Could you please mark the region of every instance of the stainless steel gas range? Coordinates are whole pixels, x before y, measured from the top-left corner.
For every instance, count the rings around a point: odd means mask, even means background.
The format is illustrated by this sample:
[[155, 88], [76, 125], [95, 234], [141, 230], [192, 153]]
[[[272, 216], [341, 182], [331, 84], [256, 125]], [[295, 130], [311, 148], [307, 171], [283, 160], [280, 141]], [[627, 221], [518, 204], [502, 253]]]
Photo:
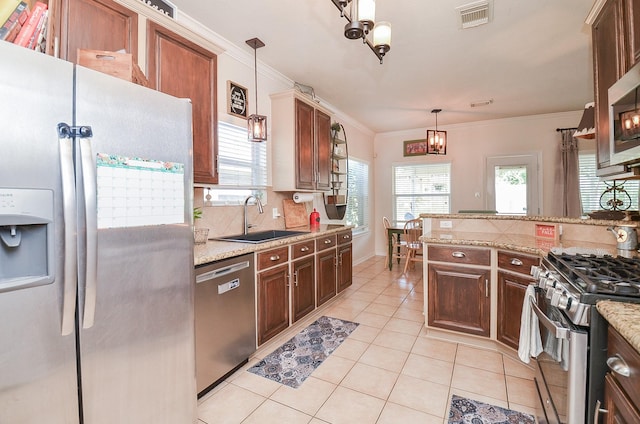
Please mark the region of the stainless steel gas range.
[[537, 417], [540, 424], [549, 423], [576, 424], [593, 423], [596, 402], [603, 399], [604, 376], [607, 371], [606, 359], [607, 341], [607, 323], [597, 312], [595, 306], [597, 301], [607, 299], [640, 303], [640, 259], [617, 256], [557, 253], [550, 252], [543, 260], [540, 267], [532, 267], [532, 274], [537, 281], [536, 300], [530, 299], [532, 309], [539, 319], [543, 351], [537, 358], [537, 367], [535, 380], [539, 396]]

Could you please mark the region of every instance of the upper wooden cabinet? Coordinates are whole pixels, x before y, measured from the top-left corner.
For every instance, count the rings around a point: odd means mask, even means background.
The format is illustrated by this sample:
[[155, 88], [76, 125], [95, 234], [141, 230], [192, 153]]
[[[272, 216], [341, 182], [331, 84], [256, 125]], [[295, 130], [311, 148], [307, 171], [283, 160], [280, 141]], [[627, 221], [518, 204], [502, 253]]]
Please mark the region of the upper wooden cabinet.
[[598, 168], [604, 168], [610, 165], [611, 154], [609, 140], [609, 112], [608, 89], [630, 69], [640, 58], [640, 0], [608, 0], [593, 21], [592, 29], [594, 76], [594, 86], [596, 137]]
[[[123, 49], [137, 60], [139, 47], [143, 49], [140, 56], [146, 56], [146, 72], [150, 87], [174, 96], [191, 99], [193, 122], [193, 163], [195, 183], [218, 184], [217, 161], [217, 56], [209, 50], [153, 21], [151, 17], [152, 11], [147, 19], [139, 19], [138, 13], [112, 0], [53, 0], [50, 4], [53, 10], [52, 19], [53, 34], [60, 39], [60, 58], [76, 62], [78, 49], [117, 51]], [[146, 22], [147, 44], [138, 41], [138, 27]]]
[[136, 57], [138, 53], [138, 14], [111, 0], [61, 0], [58, 18], [53, 17], [54, 25], [60, 28], [60, 50], [59, 54], [60, 58], [73, 62], [77, 61], [77, 49], [84, 49], [117, 51], [122, 49]]
[[153, 22], [149, 22], [147, 29], [147, 65], [150, 87], [174, 96], [191, 99], [193, 119], [193, 142], [194, 182], [216, 184], [218, 180], [216, 161], [217, 153], [217, 135], [216, 82], [217, 56], [213, 53], [177, 34]]
[[273, 188], [277, 191], [293, 191], [297, 190], [320, 191], [328, 190], [330, 186], [331, 158], [331, 118], [329, 112], [314, 104], [297, 92], [291, 90], [286, 92], [271, 95], [272, 117], [272, 128], [271, 135], [273, 154], [273, 169], [278, 169], [273, 174]]

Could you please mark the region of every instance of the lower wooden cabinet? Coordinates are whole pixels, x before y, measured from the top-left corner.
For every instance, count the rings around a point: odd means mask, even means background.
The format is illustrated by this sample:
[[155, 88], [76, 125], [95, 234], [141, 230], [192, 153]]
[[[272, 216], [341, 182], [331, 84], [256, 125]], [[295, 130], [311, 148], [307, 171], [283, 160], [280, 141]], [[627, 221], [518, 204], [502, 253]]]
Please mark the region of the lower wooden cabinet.
[[490, 269], [438, 264], [428, 264], [428, 325], [432, 326], [486, 337], [490, 336]]
[[336, 262], [337, 258], [336, 253], [336, 249], [332, 248], [318, 253], [316, 260], [317, 264], [317, 276], [316, 280], [317, 286], [317, 306], [321, 305], [336, 295]]
[[315, 257], [312, 255], [296, 261], [292, 263], [292, 273], [293, 283], [291, 287], [292, 309], [292, 322], [295, 322], [315, 309]]
[[637, 408], [638, 405], [634, 405], [626, 394], [621, 386], [616, 382], [614, 377], [610, 373], [605, 376], [604, 403], [604, 411], [599, 412], [604, 418], [602, 424], [631, 424], [640, 423], [640, 414]]
[[257, 278], [258, 342], [258, 346], [285, 329], [289, 326], [289, 263], [257, 273]]
[[521, 318], [524, 298], [527, 287], [533, 280], [529, 278], [522, 277], [498, 271], [498, 306], [497, 315], [498, 322], [497, 335], [497, 339], [503, 343], [517, 350], [519, 345], [519, 341]]
[[337, 293], [341, 292], [352, 284], [352, 243], [343, 245], [339, 245], [337, 249], [338, 258], [337, 259]]

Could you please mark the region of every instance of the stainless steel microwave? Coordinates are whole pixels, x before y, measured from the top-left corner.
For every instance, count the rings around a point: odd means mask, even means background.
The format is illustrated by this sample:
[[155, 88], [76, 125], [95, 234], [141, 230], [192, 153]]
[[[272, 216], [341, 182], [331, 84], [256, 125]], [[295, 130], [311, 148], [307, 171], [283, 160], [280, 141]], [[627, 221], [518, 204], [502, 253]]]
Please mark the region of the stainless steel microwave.
[[631, 68], [627, 73], [609, 88], [608, 93], [609, 104], [610, 150], [610, 165], [631, 163], [640, 160], [640, 62]]

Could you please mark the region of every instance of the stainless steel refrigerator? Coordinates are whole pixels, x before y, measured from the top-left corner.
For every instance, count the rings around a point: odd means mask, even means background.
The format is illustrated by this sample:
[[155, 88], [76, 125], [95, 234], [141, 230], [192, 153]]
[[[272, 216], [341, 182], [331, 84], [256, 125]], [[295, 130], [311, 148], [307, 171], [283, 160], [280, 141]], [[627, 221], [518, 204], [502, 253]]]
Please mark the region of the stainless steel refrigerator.
[[192, 423], [196, 421], [196, 395], [194, 353], [192, 194], [192, 135], [190, 102], [0, 41], [0, 424]]

